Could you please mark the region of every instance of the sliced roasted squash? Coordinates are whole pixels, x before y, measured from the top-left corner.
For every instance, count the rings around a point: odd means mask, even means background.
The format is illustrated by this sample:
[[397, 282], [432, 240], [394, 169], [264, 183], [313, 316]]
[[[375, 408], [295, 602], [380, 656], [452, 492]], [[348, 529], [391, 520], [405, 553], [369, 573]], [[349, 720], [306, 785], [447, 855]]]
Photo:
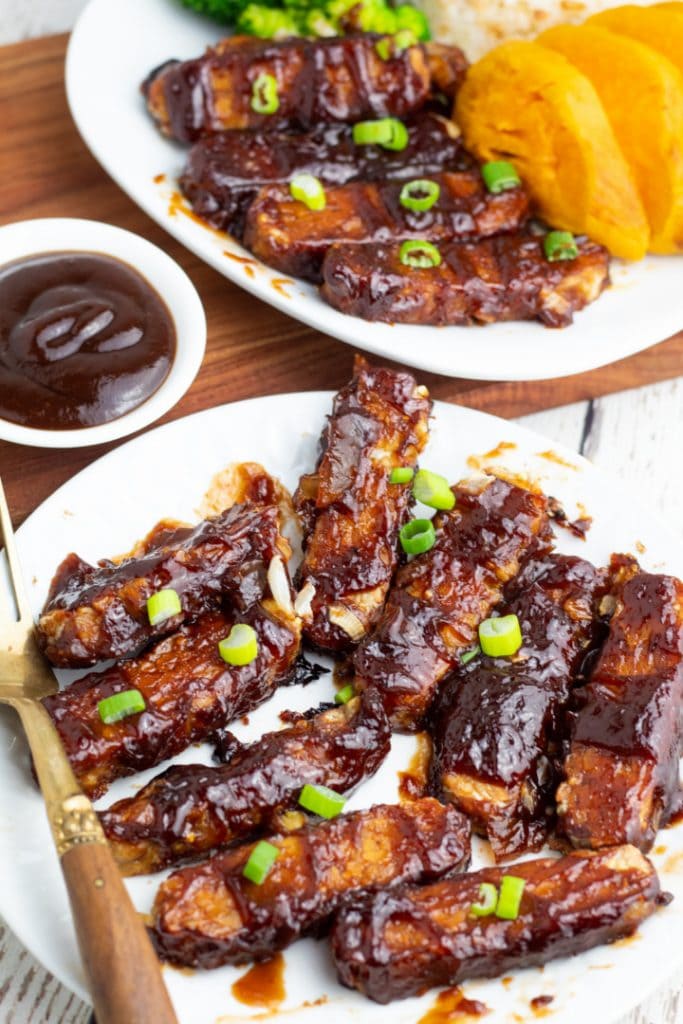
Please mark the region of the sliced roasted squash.
[[565, 25], [550, 29], [538, 37], [538, 42], [562, 54], [591, 81], [599, 96], [625, 157], [631, 168], [648, 217], [652, 234], [650, 249], [659, 253], [683, 252], [683, 76], [673, 64], [659, 52], [633, 39], [594, 25], [580, 26]]
[[613, 254], [630, 259], [641, 259], [648, 247], [650, 227], [633, 179], [593, 84], [562, 55], [535, 43], [511, 40], [492, 50], [470, 68], [456, 102], [456, 120], [460, 123], [467, 147], [481, 160], [512, 160], [530, 192], [541, 216], [553, 226], [585, 234], [606, 246]]
[[606, 10], [588, 19], [585, 24], [599, 26], [629, 37], [654, 48], [670, 60], [683, 74], [683, 4], [675, 3], [664, 3], [651, 6], [639, 7], [632, 4]]

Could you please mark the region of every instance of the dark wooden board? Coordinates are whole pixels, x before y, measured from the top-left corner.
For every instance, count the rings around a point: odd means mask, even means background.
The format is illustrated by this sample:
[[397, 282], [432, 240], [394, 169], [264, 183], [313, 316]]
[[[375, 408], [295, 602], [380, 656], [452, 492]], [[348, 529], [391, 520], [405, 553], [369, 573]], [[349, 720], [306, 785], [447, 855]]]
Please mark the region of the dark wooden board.
[[[83, 145], [68, 112], [63, 82], [63, 65], [67, 36], [46, 37], [0, 48], [0, 108], [3, 112], [3, 139], [0, 148], [0, 223], [45, 216], [71, 216], [103, 220], [137, 232], [164, 248], [185, 268], [197, 287], [206, 308], [209, 332], [206, 358], [193, 387], [164, 420], [173, 419], [223, 402], [285, 391], [338, 388], [350, 375], [353, 349], [304, 326], [236, 287], [187, 251], [142, 213], [108, 177]], [[427, 384], [436, 398], [511, 417], [683, 374], [683, 332], [669, 340], [611, 366], [559, 380], [528, 382], [473, 382], [420, 373], [420, 380]], [[114, 445], [54, 451], [0, 443], [0, 469], [16, 526], [55, 488]], [[561, 333], [548, 332], [548, 345], [562, 344]]]

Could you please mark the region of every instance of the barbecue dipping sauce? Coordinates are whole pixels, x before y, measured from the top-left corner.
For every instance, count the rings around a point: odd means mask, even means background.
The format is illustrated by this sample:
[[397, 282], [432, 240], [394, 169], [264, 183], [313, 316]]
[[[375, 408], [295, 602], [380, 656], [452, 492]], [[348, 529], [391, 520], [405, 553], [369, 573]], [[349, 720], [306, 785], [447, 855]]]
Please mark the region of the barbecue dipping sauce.
[[53, 252], [29, 256], [0, 268], [0, 417], [25, 426], [44, 429], [75, 429], [109, 422], [139, 406], [157, 390], [169, 373], [176, 350], [175, 326], [163, 299], [135, 269], [112, 257], [91, 252]]

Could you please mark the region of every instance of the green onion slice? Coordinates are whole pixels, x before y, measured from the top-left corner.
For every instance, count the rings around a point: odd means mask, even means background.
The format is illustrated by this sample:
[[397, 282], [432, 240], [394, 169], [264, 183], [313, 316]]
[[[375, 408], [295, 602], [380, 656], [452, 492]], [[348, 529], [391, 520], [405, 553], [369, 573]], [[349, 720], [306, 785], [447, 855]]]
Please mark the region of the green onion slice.
[[415, 476], [412, 491], [414, 497], [423, 504], [436, 509], [448, 511], [455, 506], [456, 498], [445, 477], [427, 470], [419, 469]]
[[471, 650], [464, 652], [460, 657], [460, 663], [464, 666], [471, 662], [475, 658], [481, 653], [481, 649], [478, 645], [477, 647]]
[[410, 467], [396, 467], [389, 473], [389, 484], [402, 484], [411, 482], [416, 472]]
[[482, 883], [479, 887], [478, 895], [479, 897], [478, 901], [471, 904], [470, 909], [470, 913], [476, 917], [481, 917], [493, 914], [496, 910], [499, 897], [497, 887], [491, 883]]
[[440, 253], [436, 246], [425, 240], [407, 240], [401, 246], [399, 252], [399, 258], [401, 263], [406, 266], [422, 269], [438, 267], [442, 263], [442, 258]]
[[379, 120], [359, 122], [353, 126], [353, 140], [356, 145], [377, 144], [387, 149], [402, 150], [406, 148], [409, 140], [408, 131], [405, 126], [400, 120], [393, 118], [384, 118]]
[[405, 184], [401, 190], [399, 199], [402, 206], [412, 211], [423, 212], [430, 210], [438, 200], [440, 195], [440, 187], [438, 183], [428, 180], [416, 179]]
[[504, 875], [501, 880], [500, 891], [495, 911], [496, 916], [501, 919], [514, 920], [518, 917], [523, 892], [526, 884], [524, 879], [511, 875]]
[[399, 532], [399, 537], [402, 548], [408, 554], [415, 555], [431, 550], [436, 540], [435, 530], [432, 521], [425, 519], [413, 519], [404, 525]]
[[522, 637], [520, 625], [517, 615], [511, 614], [505, 616], [485, 619], [479, 626], [478, 631], [481, 649], [484, 654], [493, 657], [505, 657], [510, 656], [517, 652], [522, 645]]
[[258, 642], [256, 632], [250, 625], [241, 623], [233, 625], [228, 636], [219, 642], [218, 648], [221, 658], [227, 663], [234, 666], [244, 666], [255, 660], [258, 654]]
[[394, 119], [390, 119], [392, 128], [390, 139], [382, 144], [384, 148], [396, 151], [402, 151], [408, 146], [409, 140], [409, 136], [407, 128], [400, 120]]
[[102, 722], [107, 725], [115, 723], [127, 717], [143, 712], [146, 708], [145, 700], [138, 689], [130, 689], [112, 695], [99, 701], [97, 707]]
[[568, 231], [563, 231], [555, 230], [547, 233], [544, 238], [543, 242], [544, 250], [547, 260], [552, 262], [575, 259], [578, 255], [578, 249], [573, 234]]
[[322, 183], [319, 178], [307, 173], [303, 173], [295, 176], [290, 183], [290, 192], [293, 198], [302, 202], [311, 210], [318, 211], [325, 209], [326, 205], [326, 194]]
[[515, 188], [521, 185], [521, 180], [514, 166], [510, 163], [506, 161], [491, 161], [482, 165], [481, 170], [482, 177], [489, 192], [497, 194], [510, 189]]
[[243, 876], [256, 885], [260, 885], [264, 882], [280, 852], [280, 850], [272, 844], [264, 840], [257, 843], [252, 850], [242, 872]]
[[159, 591], [148, 598], [146, 604], [147, 612], [150, 625], [156, 626], [162, 623], [168, 619], [182, 612], [182, 606], [178, 593], [173, 589], [170, 588]]
[[347, 799], [326, 786], [305, 784], [299, 797], [299, 804], [305, 809], [323, 818], [332, 819], [342, 812]]
[[335, 694], [334, 700], [336, 704], [343, 705], [349, 702], [355, 695], [355, 690], [353, 684], [347, 684]]
[[280, 105], [277, 80], [274, 75], [263, 72], [258, 75], [252, 84], [251, 109], [260, 114], [273, 114], [278, 110]]

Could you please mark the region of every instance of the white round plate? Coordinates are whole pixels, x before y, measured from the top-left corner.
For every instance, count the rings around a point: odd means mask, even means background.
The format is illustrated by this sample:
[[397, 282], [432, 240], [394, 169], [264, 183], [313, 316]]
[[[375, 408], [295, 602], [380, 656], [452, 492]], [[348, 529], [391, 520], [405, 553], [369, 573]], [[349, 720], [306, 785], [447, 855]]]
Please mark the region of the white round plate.
[[[73, 549], [90, 561], [126, 550], [162, 517], [192, 519], [213, 475], [232, 461], [257, 460], [291, 488], [314, 463], [317, 441], [332, 399], [328, 393], [304, 393], [256, 399], [212, 409], [158, 428], [119, 447], [77, 475], [42, 504], [18, 532], [19, 550], [35, 613], [42, 605], [52, 573], [63, 556]], [[501, 441], [509, 441], [504, 464], [539, 482], [574, 515], [580, 503], [596, 519], [585, 543], [560, 530], [557, 547], [603, 564], [614, 550], [645, 550], [640, 557], [645, 568], [683, 574], [683, 549], [672, 533], [580, 456], [551, 444], [541, 436], [491, 416], [438, 402], [430, 442], [422, 463], [454, 480], [468, 474], [468, 455], [490, 451]], [[538, 995], [553, 995], [552, 1024], [575, 1024], [576, 1020], [609, 1022], [634, 1006], [675, 970], [683, 955], [683, 827], [660, 832], [654, 856], [664, 886], [678, 897], [644, 924], [635, 940], [518, 973], [507, 988], [498, 980], [465, 984], [465, 992], [491, 1007], [490, 1024], [535, 1019], [528, 1002]], [[12, 712], [0, 713], [0, 913], [41, 963], [83, 997], [87, 997], [65, 893], [40, 798], [31, 780], [25, 747]], [[382, 1008], [337, 985], [325, 942], [304, 940], [286, 951], [286, 999], [281, 1010], [287, 1024], [373, 1024], [391, 1019], [394, 1024], [414, 1024], [433, 1003], [434, 993]], [[264, 1009], [249, 1010], [231, 997], [231, 984], [246, 970], [227, 967], [211, 972], [164, 971], [181, 1024], [231, 1024], [256, 1018]], [[329, 676], [309, 686], [284, 688], [234, 730], [241, 739], [252, 739], [281, 725], [277, 714], [287, 706], [303, 710], [331, 698], [335, 690]], [[397, 798], [397, 770], [406, 768], [415, 746], [414, 737], [394, 736], [390, 756], [377, 775], [358, 789], [347, 805], [353, 809]], [[128, 885], [139, 910], [148, 912], [161, 875], [132, 879]], [[158, 768], [114, 785], [102, 804], [131, 794], [162, 769]], [[208, 745], [184, 752], [178, 762], [211, 761]], [[476, 841], [473, 865], [488, 861], [483, 843]], [[564, 463], [547, 458], [552, 448]]]
[[415, 367], [449, 376], [487, 380], [525, 380], [551, 378], [578, 373], [622, 358], [667, 338], [683, 327], [683, 298], [680, 287], [683, 257], [649, 258], [638, 264], [613, 264], [613, 287], [593, 305], [576, 316], [575, 324], [563, 330], [550, 330], [537, 323], [512, 323], [466, 328], [439, 328], [375, 324], [343, 315], [324, 303], [313, 286], [297, 281], [281, 286], [282, 276], [259, 263], [247, 266], [225, 254], [249, 256], [236, 242], [190, 218], [179, 203], [175, 182], [183, 167], [186, 150], [162, 137], [146, 112], [139, 85], [151, 70], [170, 58], [194, 58], [226, 32], [221, 27], [182, 8], [178, 0], [91, 0], [73, 32], [67, 57], [66, 82], [70, 108], [83, 139], [104, 168], [141, 208], [187, 247], [229, 279], [292, 317], [350, 344]]

